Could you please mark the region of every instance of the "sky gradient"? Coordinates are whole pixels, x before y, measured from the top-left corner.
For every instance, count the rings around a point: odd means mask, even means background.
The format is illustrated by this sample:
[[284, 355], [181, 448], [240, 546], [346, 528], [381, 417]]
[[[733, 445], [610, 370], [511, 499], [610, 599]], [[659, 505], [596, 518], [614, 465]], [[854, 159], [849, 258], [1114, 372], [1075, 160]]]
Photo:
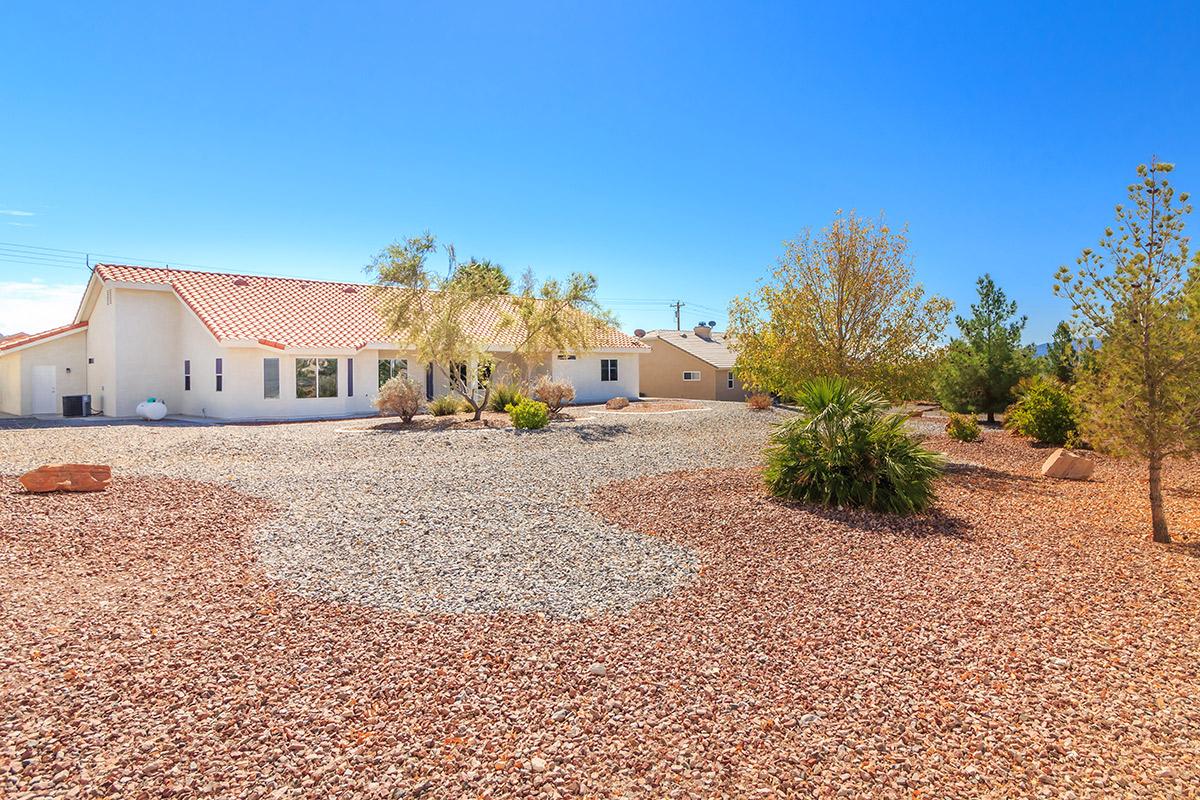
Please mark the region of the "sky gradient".
[[0, 27], [0, 109], [0, 243], [0, 293], [0, 333], [66, 323], [86, 278], [82, 257], [29, 246], [258, 273], [360, 281], [370, 256], [391, 240], [429, 230], [467, 256], [488, 257], [516, 275], [531, 266], [541, 277], [590, 270], [625, 329], [674, 326], [669, 300], [684, 300], [684, 324], [723, 317], [730, 297], [750, 291], [782, 251], [781, 242], [807, 227], [823, 227], [840, 207], [908, 224], [918, 280], [966, 309], [978, 275], [989, 271], [1030, 318], [1026, 340], [1043, 342], [1069, 310], [1050, 293], [1053, 272], [1099, 238], [1137, 165], [1155, 154], [1178, 165], [1172, 181], [1181, 189], [1200, 192], [1200, 13], [1193, 4], [872, 5], [853, 9], [791, 3], [354, 4], [344, 11], [326, 3], [9, 4]]

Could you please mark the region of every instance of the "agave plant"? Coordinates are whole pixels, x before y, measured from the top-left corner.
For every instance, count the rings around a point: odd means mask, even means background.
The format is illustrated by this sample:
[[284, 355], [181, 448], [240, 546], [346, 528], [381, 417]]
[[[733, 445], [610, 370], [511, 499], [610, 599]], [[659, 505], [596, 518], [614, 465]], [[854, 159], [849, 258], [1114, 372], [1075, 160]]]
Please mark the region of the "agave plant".
[[911, 513], [927, 509], [934, 497], [933, 482], [942, 470], [943, 458], [923, 447], [905, 428], [905, 417], [887, 411], [888, 405], [878, 393], [853, 386], [839, 378], [810, 379], [801, 386], [797, 400], [801, 415], [775, 428], [767, 448], [764, 476], [770, 492], [779, 498], [837, 506], [863, 507], [891, 513]]

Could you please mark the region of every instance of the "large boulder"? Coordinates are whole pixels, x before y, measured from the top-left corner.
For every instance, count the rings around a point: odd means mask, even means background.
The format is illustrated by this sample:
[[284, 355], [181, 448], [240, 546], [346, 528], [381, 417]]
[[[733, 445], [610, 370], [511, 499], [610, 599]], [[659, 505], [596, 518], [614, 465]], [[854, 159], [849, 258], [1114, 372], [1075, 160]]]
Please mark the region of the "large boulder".
[[111, 468], [106, 465], [82, 464], [54, 464], [42, 466], [26, 473], [18, 479], [28, 492], [77, 491], [75, 492], [104, 491], [111, 481]]
[[1055, 478], [1077, 480], [1087, 480], [1093, 473], [1096, 463], [1090, 459], [1072, 453], [1060, 447], [1045, 461], [1041, 468], [1041, 473], [1045, 476]]

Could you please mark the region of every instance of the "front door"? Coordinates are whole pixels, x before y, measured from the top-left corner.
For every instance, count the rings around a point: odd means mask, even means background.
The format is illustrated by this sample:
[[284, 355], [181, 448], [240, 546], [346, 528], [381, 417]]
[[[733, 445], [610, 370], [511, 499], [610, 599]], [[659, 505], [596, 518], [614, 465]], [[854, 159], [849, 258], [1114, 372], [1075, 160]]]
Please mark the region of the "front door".
[[52, 365], [34, 365], [32, 375], [32, 414], [54, 414], [58, 412], [56, 383], [56, 367]]

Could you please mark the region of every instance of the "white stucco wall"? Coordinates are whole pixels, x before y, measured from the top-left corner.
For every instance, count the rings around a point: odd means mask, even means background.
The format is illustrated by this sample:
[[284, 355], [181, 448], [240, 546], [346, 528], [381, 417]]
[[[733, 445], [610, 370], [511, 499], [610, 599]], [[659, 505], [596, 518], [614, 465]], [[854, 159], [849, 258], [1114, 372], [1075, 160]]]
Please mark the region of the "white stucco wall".
[[0, 357], [0, 412], [17, 415], [35, 414], [33, 374], [37, 366], [51, 366], [55, 368], [55, 410], [51, 413], [61, 413], [63, 395], [77, 395], [87, 392], [85, 328], [66, 335], [42, 341]]
[[120, 299], [118, 290], [113, 289], [111, 296], [113, 304], [109, 304], [107, 291], [101, 286], [83, 315], [88, 321], [86, 339], [87, 371], [87, 393], [92, 395], [93, 410], [113, 417], [117, 408], [116, 361], [116, 328], [115, 315]]
[[0, 413], [22, 415], [21, 398], [21, 379], [20, 364], [21, 356], [20, 352], [15, 352], [0, 356]]
[[151, 397], [163, 400], [171, 411], [178, 408], [181, 401], [181, 379], [182, 371], [179, 356], [179, 337], [172, 334], [179, 328], [181, 312], [185, 309], [174, 292], [120, 288], [114, 290], [114, 306], [116, 310], [115, 340], [117, 400], [114, 406], [115, 411], [105, 410], [107, 414], [115, 416], [133, 416], [139, 403]]
[[[575, 387], [577, 404], [599, 403], [618, 396], [636, 399], [639, 395], [639, 353], [606, 353], [598, 352], [578, 354], [576, 360], [563, 360], [556, 357], [551, 363], [554, 378], [570, 380]], [[601, 381], [601, 358], [616, 358], [618, 381]]]

